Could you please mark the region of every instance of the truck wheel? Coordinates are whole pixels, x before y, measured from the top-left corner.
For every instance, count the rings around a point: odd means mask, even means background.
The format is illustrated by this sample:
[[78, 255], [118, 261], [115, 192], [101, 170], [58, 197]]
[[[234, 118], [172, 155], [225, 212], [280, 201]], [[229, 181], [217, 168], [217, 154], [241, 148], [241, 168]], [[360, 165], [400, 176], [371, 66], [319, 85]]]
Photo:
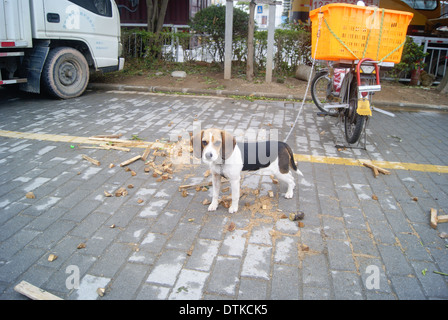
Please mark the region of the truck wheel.
[[89, 79], [89, 69], [88, 64], [84, 56], [77, 50], [70, 47], [61, 47], [50, 50], [42, 72], [42, 78], [45, 89], [53, 96], [64, 99], [73, 98], [81, 95], [86, 89]]

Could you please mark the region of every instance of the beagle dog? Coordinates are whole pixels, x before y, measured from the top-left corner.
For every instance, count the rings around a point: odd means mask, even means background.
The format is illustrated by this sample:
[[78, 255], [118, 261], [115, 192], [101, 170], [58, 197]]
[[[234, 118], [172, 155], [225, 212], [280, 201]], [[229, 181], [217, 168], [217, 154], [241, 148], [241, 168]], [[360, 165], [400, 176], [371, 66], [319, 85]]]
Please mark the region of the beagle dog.
[[260, 170], [260, 174], [273, 175], [280, 181], [287, 183], [288, 187], [284, 198], [292, 198], [295, 185], [294, 178], [290, 171], [290, 167], [294, 171], [303, 176], [303, 174], [297, 169], [290, 146], [283, 142], [275, 141], [251, 142], [237, 142], [234, 136], [226, 131], [212, 128], [204, 130], [192, 137], [193, 151], [194, 155], [209, 165], [212, 176], [213, 194], [211, 203], [208, 208], [209, 211], [215, 211], [218, 206], [218, 200], [221, 184], [221, 175], [230, 181], [232, 196], [232, 203], [229, 209], [229, 213], [233, 213], [237, 212], [240, 195], [240, 176], [242, 171], [253, 171]]

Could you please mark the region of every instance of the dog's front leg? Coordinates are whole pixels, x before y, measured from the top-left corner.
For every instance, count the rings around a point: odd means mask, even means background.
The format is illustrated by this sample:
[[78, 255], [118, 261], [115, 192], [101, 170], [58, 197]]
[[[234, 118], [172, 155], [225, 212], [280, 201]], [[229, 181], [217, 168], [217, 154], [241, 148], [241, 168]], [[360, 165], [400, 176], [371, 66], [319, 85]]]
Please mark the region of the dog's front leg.
[[212, 201], [208, 208], [208, 211], [214, 211], [217, 209], [219, 201], [219, 194], [221, 186], [221, 176], [218, 174], [213, 173], [212, 178], [213, 192]]
[[238, 211], [238, 206], [240, 195], [240, 179], [233, 179], [231, 180], [230, 180], [232, 196], [232, 203], [229, 209], [229, 213], [234, 213]]

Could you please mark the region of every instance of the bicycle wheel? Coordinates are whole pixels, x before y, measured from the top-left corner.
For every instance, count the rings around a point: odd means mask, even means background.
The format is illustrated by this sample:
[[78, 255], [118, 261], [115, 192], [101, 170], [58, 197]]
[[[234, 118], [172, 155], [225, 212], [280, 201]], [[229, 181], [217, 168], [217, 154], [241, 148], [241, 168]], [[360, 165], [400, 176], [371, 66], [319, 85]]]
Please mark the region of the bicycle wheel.
[[333, 97], [331, 93], [332, 93], [332, 81], [328, 75], [328, 71], [321, 71], [315, 75], [311, 83], [311, 94], [313, 101], [319, 110], [332, 116], [337, 116], [338, 112], [338, 109], [329, 109], [328, 111], [324, 109], [324, 104], [331, 102]]
[[357, 143], [359, 139], [364, 128], [367, 116], [363, 116], [359, 115], [356, 111], [358, 106], [358, 88], [355, 78], [350, 87], [349, 107], [346, 110], [344, 116], [345, 133], [347, 142], [351, 144]]

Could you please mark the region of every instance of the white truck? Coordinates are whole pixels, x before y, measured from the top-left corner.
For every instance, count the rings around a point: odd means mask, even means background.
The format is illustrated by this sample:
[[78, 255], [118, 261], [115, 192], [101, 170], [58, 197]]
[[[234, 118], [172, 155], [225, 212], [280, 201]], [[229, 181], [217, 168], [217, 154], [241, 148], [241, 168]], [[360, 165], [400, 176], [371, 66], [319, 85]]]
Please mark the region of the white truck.
[[20, 89], [27, 92], [40, 93], [42, 88], [50, 94], [61, 99], [66, 99], [79, 96], [84, 92], [88, 84], [90, 72], [99, 71], [107, 72], [121, 70], [124, 64], [124, 58], [120, 57], [122, 49], [119, 12], [114, 0], [0, 0], [0, 85], [19, 83]]

